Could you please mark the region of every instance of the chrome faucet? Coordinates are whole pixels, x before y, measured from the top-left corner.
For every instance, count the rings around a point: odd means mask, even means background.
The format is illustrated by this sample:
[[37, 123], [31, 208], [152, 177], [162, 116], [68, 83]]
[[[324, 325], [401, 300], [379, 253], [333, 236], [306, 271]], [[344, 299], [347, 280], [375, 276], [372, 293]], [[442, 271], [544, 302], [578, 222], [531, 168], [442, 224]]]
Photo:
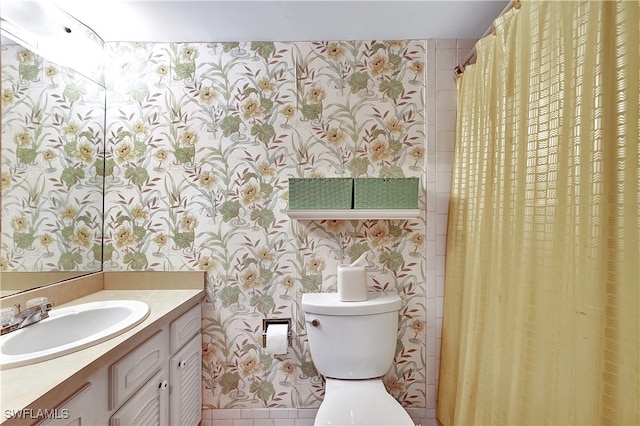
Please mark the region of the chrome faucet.
[[19, 304], [14, 305], [14, 308], [6, 308], [2, 310], [1, 335], [20, 329], [45, 319], [49, 316], [48, 312], [52, 309], [53, 303], [46, 298], [37, 298], [27, 301], [27, 308], [21, 311], [21, 305]]

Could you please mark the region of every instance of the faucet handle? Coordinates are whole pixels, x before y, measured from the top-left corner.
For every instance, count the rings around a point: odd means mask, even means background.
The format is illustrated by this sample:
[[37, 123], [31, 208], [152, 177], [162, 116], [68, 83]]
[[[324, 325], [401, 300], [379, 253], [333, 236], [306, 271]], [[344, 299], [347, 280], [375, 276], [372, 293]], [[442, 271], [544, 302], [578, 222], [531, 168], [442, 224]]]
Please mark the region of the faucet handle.
[[[47, 297], [39, 297], [37, 298], [31, 299], [26, 302], [27, 308], [39, 308], [43, 314], [49, 311], [53, 308], [53, 303], [49, 301]], [[45, 318], [47, 317], [43, 317], [43, 319]]]
[[16, 309], [13, 307], [8, 307], [6, 308], [2, 308], [0, 311], [0, 316], [2, 325], [3, 324], [9, 323], [11, 320], [16, 314]]
[[29, 299], [26, 303], [26, 307], [29, 308], [36, 306], [41, 306], [49, 302], [47, 297], [36, 297], [38, 298]]
[[19, 328], [19, 323], [15, 319], [18, 314], [18, 310], [14, 307], [7, 307], [0, 310], [1, 323], [0, 324], [0, 335], [3, 335], [7, 333], [15, 330]]

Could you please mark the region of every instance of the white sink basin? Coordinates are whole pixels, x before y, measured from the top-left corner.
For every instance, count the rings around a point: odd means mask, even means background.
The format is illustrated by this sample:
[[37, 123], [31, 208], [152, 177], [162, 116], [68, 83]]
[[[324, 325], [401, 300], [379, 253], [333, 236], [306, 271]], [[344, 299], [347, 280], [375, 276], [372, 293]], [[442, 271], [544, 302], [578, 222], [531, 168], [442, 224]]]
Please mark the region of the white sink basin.
[[148, 316], [149, 308], [147, 304], [143, 302], [130, 300], [112, 300], [108, 301], [87, 303], [51, 310], [48, 318], [19, 330], [0, 336], [0, 368], [5, 369], [21, 366], [58, 357], [102, 342], [118, 335], [130, 329], [141, 322]]

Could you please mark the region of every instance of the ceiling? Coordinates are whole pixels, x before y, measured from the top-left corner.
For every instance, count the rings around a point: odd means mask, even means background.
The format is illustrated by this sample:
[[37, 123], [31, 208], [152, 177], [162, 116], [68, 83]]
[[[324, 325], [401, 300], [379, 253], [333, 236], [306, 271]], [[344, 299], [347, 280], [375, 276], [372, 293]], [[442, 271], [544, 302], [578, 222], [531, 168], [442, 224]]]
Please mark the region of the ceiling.
[[250, 1], [238, 0], [234, 1], [138, 0], [54, 0], [67, 12], [91, 28], [105, 41], [174, 42], [256, 41], [264, 40], [279, 41], [453, 38], [480, 38], [509, 2], [488, 0], [410, 1]]

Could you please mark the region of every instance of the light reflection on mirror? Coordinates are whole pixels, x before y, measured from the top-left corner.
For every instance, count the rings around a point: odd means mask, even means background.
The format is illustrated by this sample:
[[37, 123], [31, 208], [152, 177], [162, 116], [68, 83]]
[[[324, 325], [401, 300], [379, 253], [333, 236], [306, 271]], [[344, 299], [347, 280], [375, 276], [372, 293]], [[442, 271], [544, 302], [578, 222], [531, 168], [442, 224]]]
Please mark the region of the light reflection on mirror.
[[[0, 89], [2, 105], [0, 150], [1, 158], [0, 170], [2, 178], [0, 254], [0, 288], [2, 296], [97, 271], [102, 270], [102, 226], [103, 204], [105, 91], [103, 86], [71, 68], [55, 63], [12, 39], [4, 30], [0, 44], [2, 77]], [[82, 52], [76, 51], [77, 57], [82, 58]], [[102, 80], [98, 70], [95, 78]]]

